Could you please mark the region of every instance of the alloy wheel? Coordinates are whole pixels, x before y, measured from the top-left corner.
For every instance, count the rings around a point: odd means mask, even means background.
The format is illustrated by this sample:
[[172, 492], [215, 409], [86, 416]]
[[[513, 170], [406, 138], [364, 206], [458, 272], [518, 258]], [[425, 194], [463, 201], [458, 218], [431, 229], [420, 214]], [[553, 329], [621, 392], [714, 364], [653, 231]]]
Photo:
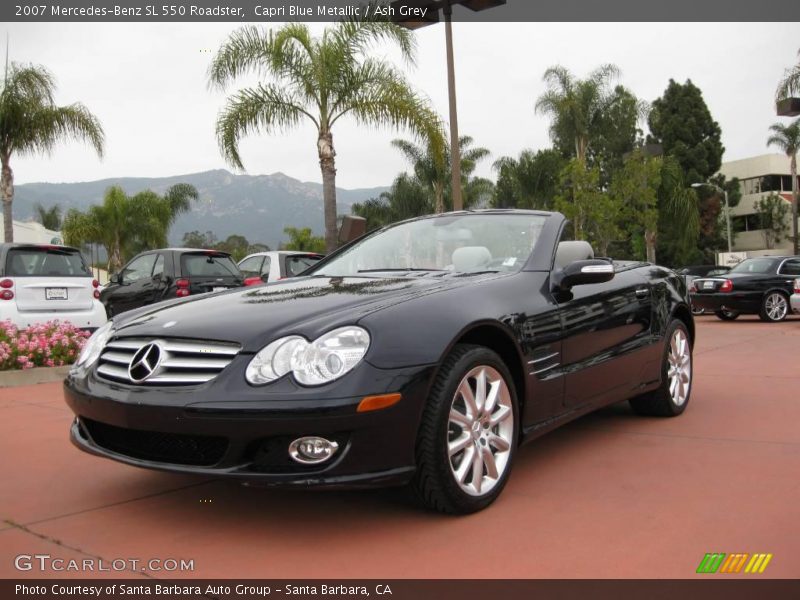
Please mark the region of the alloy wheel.
[[676, 329], [672, 336], [667, 358], [668, 364], [667, 376], [669, 381], [669, 392], [675, 405], [680, 407], [686, 402], [690, 390], [692, 371], [690, 344], [685, 332], [681, 329]]
[[495, 369], [484, 364], [470, 370], [462, 379], [457, 388], [451, 403], [448, 424], [448, 452], [450, 468], [456, 482], [463, 491], [472, 496], [482, 496], [490, 492], [502, 478], [508, 467], [514, 435], [514, 412], [510, 391], [504, 377]]
[[766, 314], [771, 321], [780, 321], [784, 319], [788, 311], [788, 303], [786, 299], [782, 294], [776, 293], [771, 293], [765, 300], [764, 310]]

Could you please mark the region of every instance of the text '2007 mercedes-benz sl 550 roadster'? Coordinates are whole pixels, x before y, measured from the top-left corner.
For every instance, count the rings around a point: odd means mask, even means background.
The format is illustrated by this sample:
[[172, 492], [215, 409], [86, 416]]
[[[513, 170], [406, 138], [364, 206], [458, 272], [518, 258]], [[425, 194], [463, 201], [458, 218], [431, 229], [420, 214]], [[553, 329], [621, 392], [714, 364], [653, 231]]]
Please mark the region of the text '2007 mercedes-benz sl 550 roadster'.
[[519, 445], [601, 406], [626, 400], [641, 414], [667, 416], [681, 415], [691, 396], [694, 326], [683, 279], [671, 270], [650, 264], [595, 258], [588, 242], [562, 240], [567, 220], [559, 213], [513, 210], [462, 211], [408, 220], [368, 234], [324, 258], [300, 277], [270, 284], [178, 299], [119, 315], [94, 334], [65, 380], [65, 399], [76, 415], [71, 431], [72, 442], [85, 451], [139, 467], [226, 477], [263, 485], [350, 487], [408, 485], [426, 506], [448, 513], [468, 513], [484, 508], [496, 499], [507, 482]]

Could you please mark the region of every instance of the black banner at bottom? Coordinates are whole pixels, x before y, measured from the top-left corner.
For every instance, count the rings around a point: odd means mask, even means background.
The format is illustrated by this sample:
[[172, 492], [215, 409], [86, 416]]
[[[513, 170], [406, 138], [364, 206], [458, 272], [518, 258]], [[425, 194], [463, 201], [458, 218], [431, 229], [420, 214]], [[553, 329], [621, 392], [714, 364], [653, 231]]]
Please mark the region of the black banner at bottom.
[[177, 599], [258, 600], [281, 598], [296, 600], [359, 600], [365, 598], [399, 600], [420, 600], [450, 598], [461, 600], [529, 600], [535, 597], [570, 599], [639, 598], [673, 600], [694, 598], [736, 600], [757, 597], [761, 600], [776, 598], [800, 598], [800, 580], [732, 579], [712, 576], [708, 578], [688, 580], [382, 580], [375, 579], [349, 580], [159, 580], [146, 578], [126, 580], [101, 579], [89, 580], [0, 580], [0, 598], [67, 600], [84, 600], [88, 599], [113, 600]]

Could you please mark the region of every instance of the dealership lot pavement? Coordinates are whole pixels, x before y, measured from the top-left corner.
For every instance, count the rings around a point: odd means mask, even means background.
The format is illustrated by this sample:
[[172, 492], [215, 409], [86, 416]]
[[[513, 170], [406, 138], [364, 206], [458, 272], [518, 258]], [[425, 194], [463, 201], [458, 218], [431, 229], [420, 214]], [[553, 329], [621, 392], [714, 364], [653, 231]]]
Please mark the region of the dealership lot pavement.
[[[71, 415], [62, 400], [60, 383], [0, 389], [0, 577], [84, 576], [92, 573], [15, 570], [16, 555], [49, 554], [52, 558], [116, 560], [193, 559], [195, 571], [180, 573], [148, 572], [149, 576], [301, 578], [371, 577], [376, 578], [691, 577], [706, 552], [774, 554], [764, 574], [744, 577], [797, 577], [800, 573], [800, 415], [800, 319], [770, 325], [745, 316], [730, 324], [705, 316], [698, 319], [694, 391], [685, 415], [670, 420], [635, 417], [625, 403], [591, 415], [523, 447], [510, 481], [499, 501], [482, 513], [457, 519], [418, 511], [395, 490], [356, 492], [295, 492], [245, 488], [232, 483], [145, 471], [87, 455], [73, 448], [67, 439]], [[115, 576], [135, 576], [129, 570]]]

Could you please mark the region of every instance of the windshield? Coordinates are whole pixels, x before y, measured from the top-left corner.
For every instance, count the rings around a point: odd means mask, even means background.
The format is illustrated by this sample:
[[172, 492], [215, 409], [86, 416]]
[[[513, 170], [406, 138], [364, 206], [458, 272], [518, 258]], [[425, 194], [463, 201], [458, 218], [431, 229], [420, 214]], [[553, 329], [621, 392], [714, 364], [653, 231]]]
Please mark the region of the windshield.
[[545, 216], [525, 214], [465, 214], [430, 218], [403, 223], [379, 232], [364, 239], [308, 274], [332, 276], [351, 276], [370, 273], [393, 272], [432, 271], [463, 273], [490, 271], [518, 271], [524, 266], [541, 232], [545, 220]]
[[185, 276], [218, 277], [242, 277], [238, 267], [229, 256], [225, 255], [185, 254], [181, 257], [182, 267], [182, 271]]
[[759, 273], [763, 274], [771, 272], [775, 259], [762, 258], [745, 259], [728, 271], [731, 273]]
[[5, 273], [9, 276], [48, 276], [69, 277], [73, 276], [86, 277], [91, 275], [80, 254], [77, 250], [62, 248], [14, 248], [8, 251]]

